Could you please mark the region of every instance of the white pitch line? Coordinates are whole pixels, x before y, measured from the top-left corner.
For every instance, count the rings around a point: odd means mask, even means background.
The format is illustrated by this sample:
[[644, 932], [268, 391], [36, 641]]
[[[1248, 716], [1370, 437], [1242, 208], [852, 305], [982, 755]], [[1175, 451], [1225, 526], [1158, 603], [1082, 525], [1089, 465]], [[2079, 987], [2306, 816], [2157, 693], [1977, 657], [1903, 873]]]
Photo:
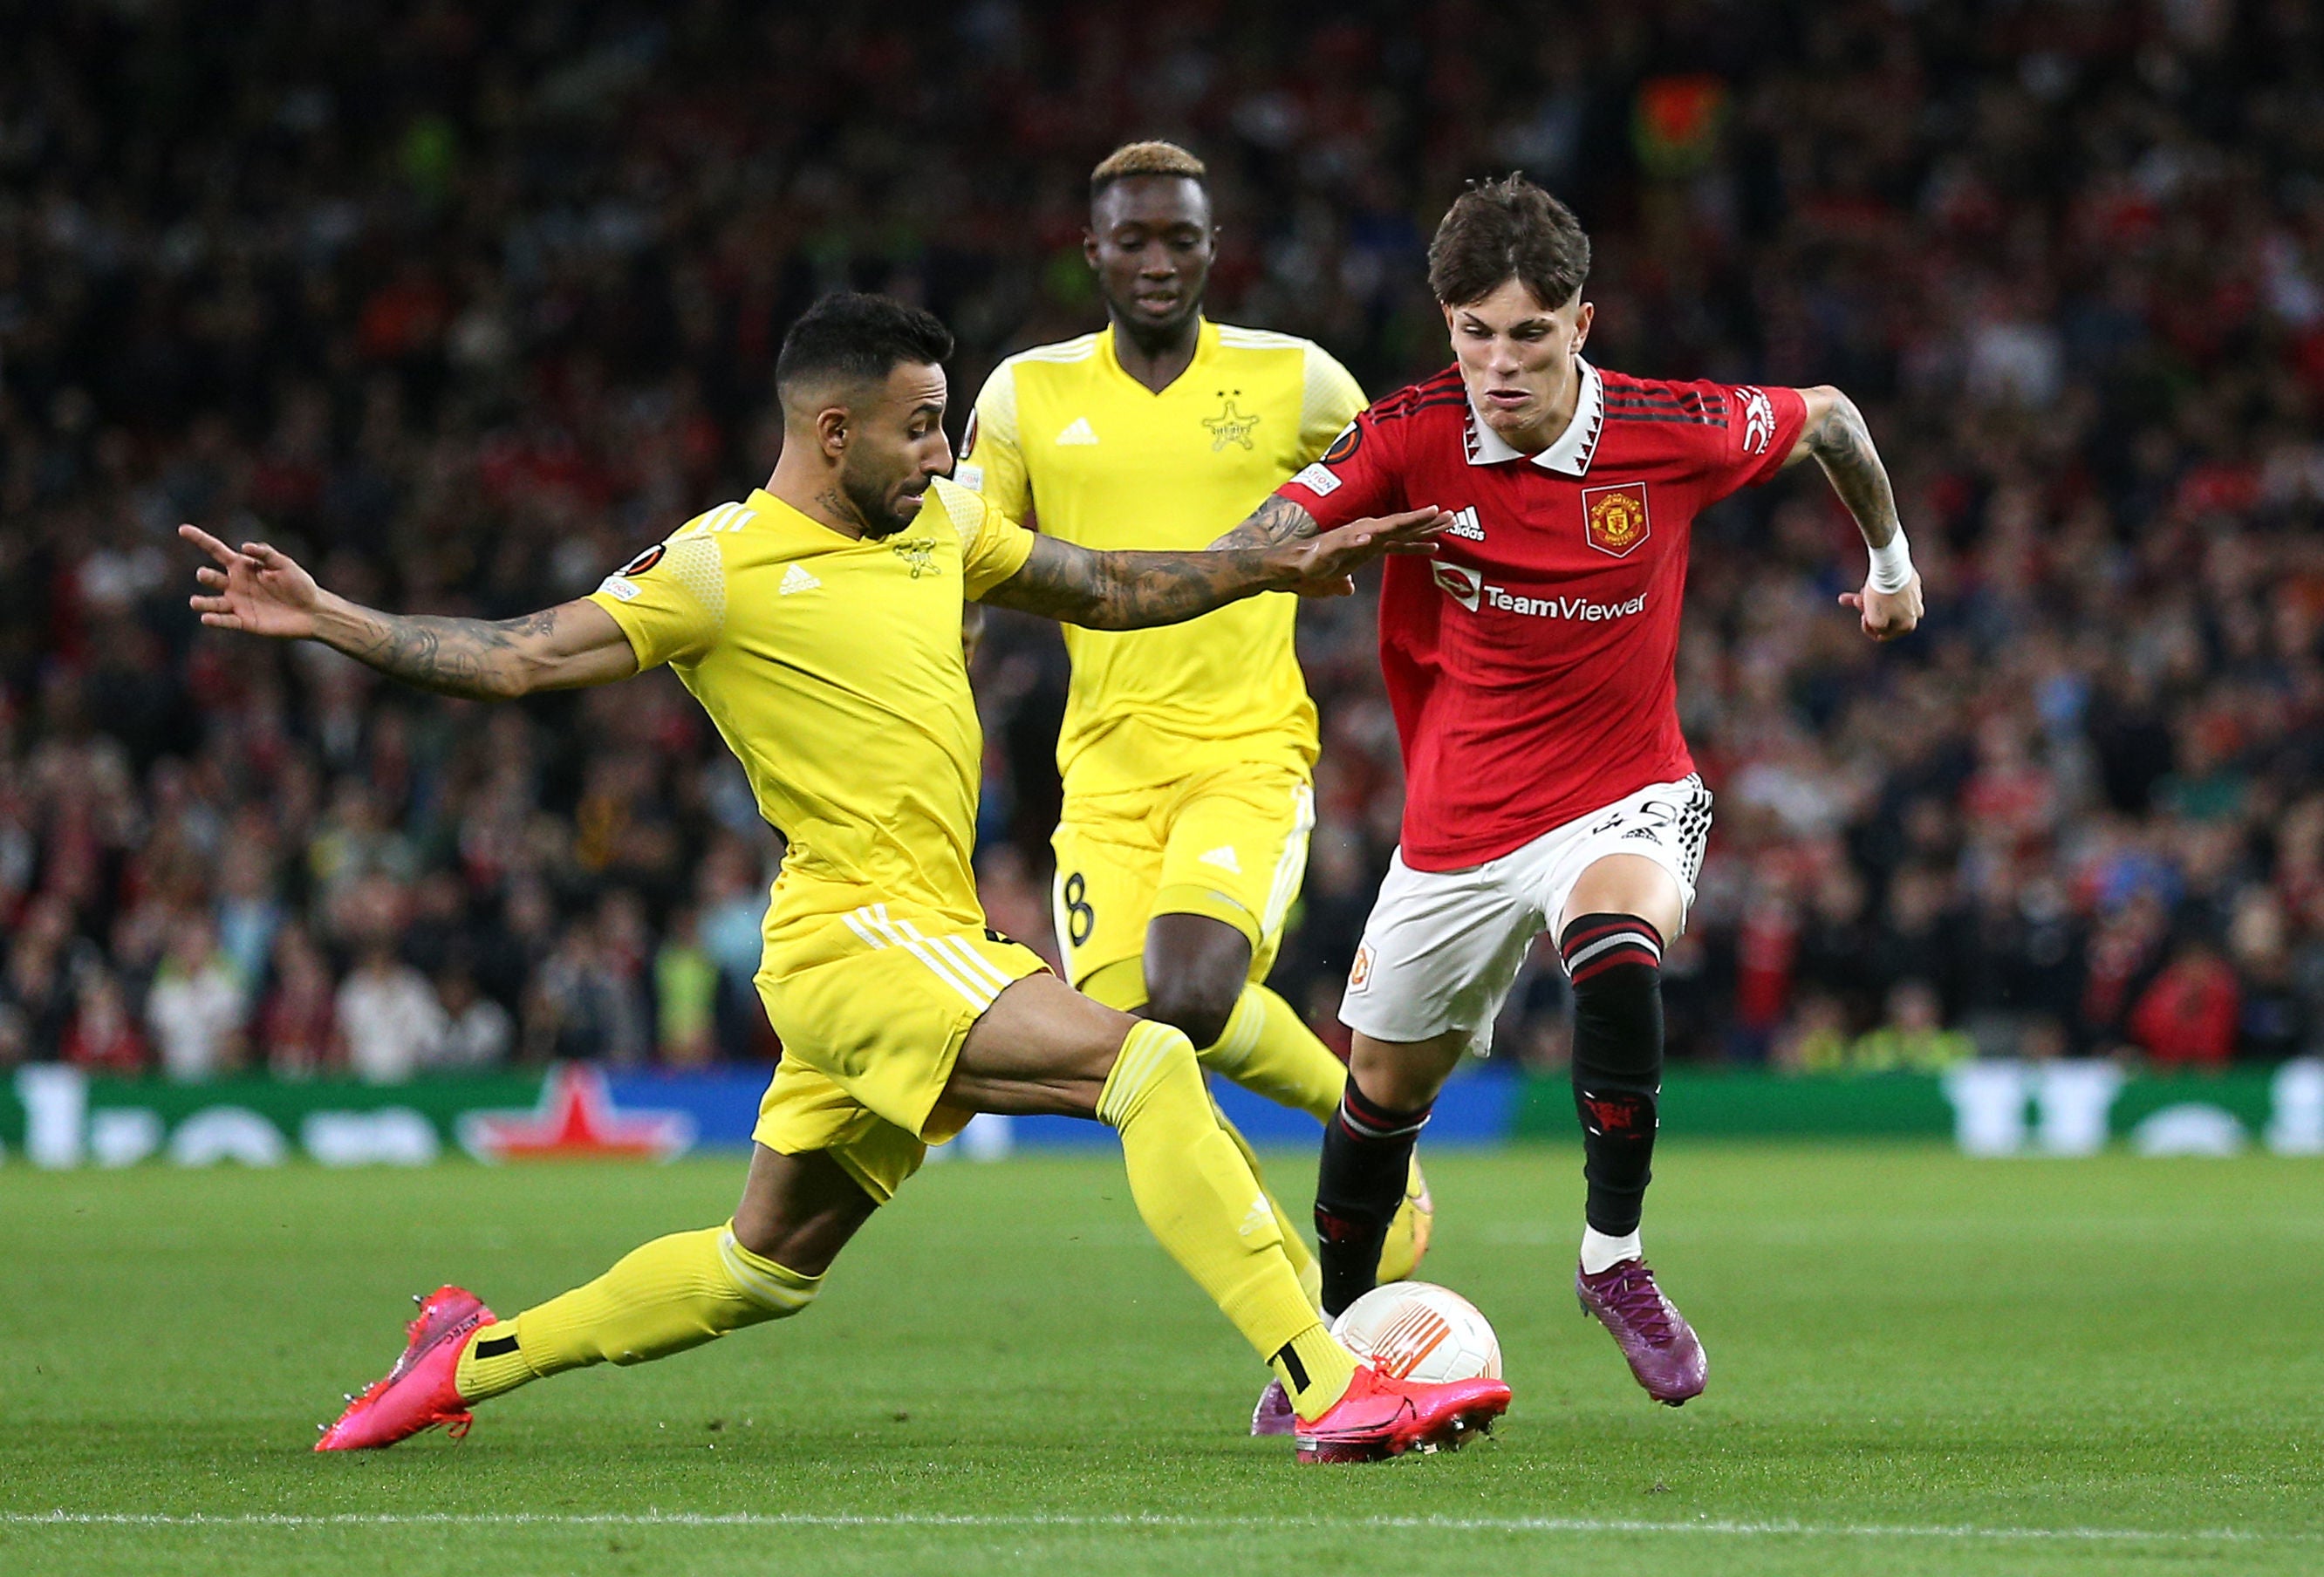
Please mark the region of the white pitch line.
[[1372, 1516], [1342, 1519], [1318, 1517], [1210, 1517], [1157, 1514], [1074, 1515], [730, 1513], [534, 1513], [155, 1514], [56, 1511], [0, 1514], [0, 1526], [216, 1528], [630, 1526], [784, 1528], [1045, 1528], [1231, 1530], [1356, 1528], [1449, 1532], [1690, 1535], [1818, 1538], [2080, 1542], [2085, 1543], [2310, 1543], [2324, 1541], [2324, 1533], [2264, 1533], [2243, 1529], [2169, 1530], [2077, 1526], [2053, 1528], [1932, 1525], [1865, 1525], [1715, 1519], [1689, 1521], [1545, 1517]]

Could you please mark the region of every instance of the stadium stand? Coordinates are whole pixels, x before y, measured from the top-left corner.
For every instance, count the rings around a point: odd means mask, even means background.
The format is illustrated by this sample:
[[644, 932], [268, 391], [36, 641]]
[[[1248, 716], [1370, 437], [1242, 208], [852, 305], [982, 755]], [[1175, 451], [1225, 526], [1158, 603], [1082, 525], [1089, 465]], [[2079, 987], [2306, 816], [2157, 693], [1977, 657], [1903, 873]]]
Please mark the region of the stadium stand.
[[[1970, 1056], [2114, 1052], [2189, 1065], [2284, 1058], [2324, 1032], [2324, 117], [2317, 17], [2303, 5], [2024, 4], [1173, 6], [1158, 12], [981, 0], [956, 7], [279, 3], [128, 6], [73, 0], [0, 18], [0, 1063], [52, 1059], [193, 1079], [238, 1065], [371, 1075], [557, 1056], [686, 1063], [769, 1054], [749, 981], [773, 843], [708, 726], [669, 676], [495, 710], [402, 692], [324, 650], [207, 638], [192, 622], [176, 521], [296, 547], [336, 588], [402, 607], [503, 617], [574, 595], [694, 512], [759, 483], [772, 459], [771, 357], [784, 323], [823, 290], [850, 283], [925, 301], [960, 332], [954, 414], [1000, 355], [1099, 321], [1077, 238], [1086, 169], [1124, 136], [1175, 134], [1209, 159], [1227, 228], [1214, 314], [1322, 339], [1379, 394], [1447, 359], [1419, 253], [1462, 180], [1520, 166], [1571, 200], [1597, 239], [1595, 358], [1635, 373], [1845, 387], [1865, 409], [1894, 473], [1932, 604], [1919, 636], [1875, 650], [1832, 604], [1863, 558], [1820, 484], [1790, 481], [1720, 506], [1697, 538], [1681, 703], [1721, 812], [1692, 932], [1665, 960], [1674, 1056], [1816, 1067], [1936, 1065]], [[1302, 646], [1326, 724], [1314, 862], [1277, 985], [1324, 1025], [1397, 823], [1397, 756], [1362, 600], [1311, 610]], [[995, 924], [1041, 938], [1063, 658], [1050, 632], [998, 617], [977, 661], [990, 741], [982, 866]], [[1500, 1038], [1528, 1062], [1562, 1056], [1555, 968], [1528, 972]]]

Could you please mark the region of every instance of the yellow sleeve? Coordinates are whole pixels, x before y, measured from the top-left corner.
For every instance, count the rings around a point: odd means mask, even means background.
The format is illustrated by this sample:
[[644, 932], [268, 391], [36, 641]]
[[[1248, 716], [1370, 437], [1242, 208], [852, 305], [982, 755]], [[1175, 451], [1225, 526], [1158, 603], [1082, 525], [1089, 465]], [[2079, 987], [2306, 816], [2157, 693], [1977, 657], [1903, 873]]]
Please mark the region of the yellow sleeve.
[[1006, 516], [990, 501], [953, 482], [938, 479], [931, 484], [930, 499], [945, 511], [960, 539], [964, 598], [975, 600], [1020, 570], [1033, 549], [1034, 534]]
[[603, 582], [589, 598], [613, 616], [633, 649], [641, 671], [667, 662], [696, 662], [714, 647], [723, 631], [726, 603], [724, 561], [719, 545], [707, 536], [678, 536], [642, 553]]
[[954, 478], [959, 484], [982, 495], [1008, 520], [1022, 520], [1031, 510], [1030, 485], [1019, 436], [1016, 367], [1006, 361], [992, 372], [975, 402]]
[[1023, 567], [1034, 548], [1034, 534], [988, 503], [984, 519], [973, 540], [964, 548], [964, 578], [968, 598], [980, 600], [990, 589], [1014, 576]]
[[1318, 458], [1369, 403], [1360, 386], [1342, 364], [1318, 346], [1308, 343], [1305, 354], [1305, 395], [1300, 441], [1303, 465]]

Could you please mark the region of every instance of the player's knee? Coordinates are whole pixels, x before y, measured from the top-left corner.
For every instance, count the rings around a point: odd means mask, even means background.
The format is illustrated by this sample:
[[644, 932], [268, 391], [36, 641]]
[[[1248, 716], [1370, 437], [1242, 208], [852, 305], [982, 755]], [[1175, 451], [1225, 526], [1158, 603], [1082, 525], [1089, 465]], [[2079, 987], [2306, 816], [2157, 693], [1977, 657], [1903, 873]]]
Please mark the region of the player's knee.
[[742, 1242], [732, 1222], [719, 1236], [718, 1250], [722, 1268], [736, 1298], [741, 1323], [754, 1323], [764, 1320], [787, 1318], [803, 1312], [818, 1296], [824, 1276], [804, 1273]]
[[1419, 1110], [1432, 1103], [1465, 1051], [1466, 1037], [1444, 1036], [1432, 1041], [1410, 1043], [1383, 1043], [1358, 1034], [1349, 1060], [1350, 1084], [1360, 1096], [1378, 1106], [1399, 1111]]
[[1148, 981], [1148, 1017], [1179, 1028], [1196, 1048], [1212, 1047], [1223, 1036], [1246, 982], [1242, 973], [1223, 971], [1178, 970]]
[[1658, 946], [1681, 932], [1686, 906], [1677, 879], [1660, 862], [1644, 855], [1622, 853], [1600, 857], [1585, 870], [1566, 899], [1565, 912], [1574, 918], [1560, 931], [1561, 938], [1586, 920], [1627, 918], [1646, 922], [1656, 936]]
[[1133, 1121], [1157, 1092], [1176, 1079], [1192, 1079], [1192, 1090], [1200, 1096], [1205, 1092], [1192, 1042], [1176, 1027], [1153, 1019], [1136, 1022], [1120, 1046], [1095, 1105], [1099, 1120], [1120, 1130]]

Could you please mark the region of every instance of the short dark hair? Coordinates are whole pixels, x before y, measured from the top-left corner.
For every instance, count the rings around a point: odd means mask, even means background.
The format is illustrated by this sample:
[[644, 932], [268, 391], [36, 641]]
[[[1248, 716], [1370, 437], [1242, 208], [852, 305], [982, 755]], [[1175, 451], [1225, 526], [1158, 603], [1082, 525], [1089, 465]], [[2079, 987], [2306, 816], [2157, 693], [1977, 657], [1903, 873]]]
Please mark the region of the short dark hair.
[[1095, 167], [1089, 181], [1092, 200], [1120, 180], [1141, 177], [1190, 180], [1207, 189], [1207, 170], [1203, 161], [1178, 143], [1157, 140], [1129, 143], [1120, 147]]
[[1475, 182], [1452, 203], [1439, 226], [1428, 249], [1428, 283], [1442, 304], [1457, 306], [1480, 300], [1512, 277], [1521, 281], [1544, 305], [1557, 309], [1573, 299], [1586, 280], [1591, 258], [1590, 241], [1571, 211], [1554, 197], [1515, 172], [1504, 179]]
[[836, 375], [853, 381], [880, 382], [901, 364], [941, 364], [954, 353], [954, 337], [934, 314], [879, 294], [843, 291], [824, 296], [791, 325], [783, 340], [775, 369], [779, 391], [788, 392], [795, 384], [822, 375]]

